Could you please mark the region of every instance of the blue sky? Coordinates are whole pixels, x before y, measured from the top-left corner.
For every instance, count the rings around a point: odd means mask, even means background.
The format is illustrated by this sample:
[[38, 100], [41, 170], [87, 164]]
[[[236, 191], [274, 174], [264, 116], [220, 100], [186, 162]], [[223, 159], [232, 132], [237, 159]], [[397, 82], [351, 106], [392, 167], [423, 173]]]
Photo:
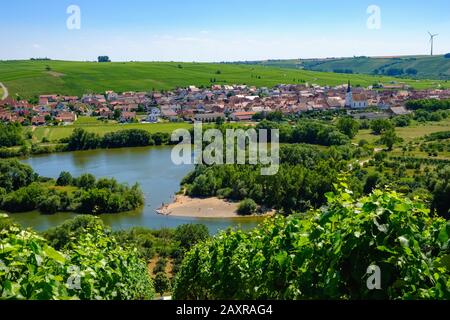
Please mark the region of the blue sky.
[[[435, 53], [450, 53], [450, 2], [446, 0], [409, 1], [401, 0], [314, 0], [229, 0], [225, 1], [181, 0], [131, 0], [125, 1], [103, 0], [16, 0], [12, 1], [0, 0], [0, 59], [24, 59], [47, 56], [53, 59], [80, 60], [93, 60], [99, 55], [108, 55], [115, 61], [221, 61], [353, 56], [366, 55], [370, 56], [420, 54], [429, 53], [428, 30], [440, 34], [435, 43]], [[81, 11], [81, 29], [69, 30], [65, 23], [70, 15], [66, 12], [69, 5], [77, 5]], [[368, 17], [367, 8], [371, 5], [377, 5], [381, 11], [381, 29], [368, 29], [367, 24]]]

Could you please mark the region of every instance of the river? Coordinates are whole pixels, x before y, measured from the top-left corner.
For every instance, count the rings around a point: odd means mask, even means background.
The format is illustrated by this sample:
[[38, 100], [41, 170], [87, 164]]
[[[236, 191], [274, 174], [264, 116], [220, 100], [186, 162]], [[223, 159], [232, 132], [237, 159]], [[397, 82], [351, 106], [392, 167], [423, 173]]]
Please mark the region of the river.
[[[191, 223], [201, 223], [206, 225], [212, 234], [229, 227], [238, 227], [246, 229], [256, 226], [260, 220], [254, 218], [224, 219], [212, 219], [184, 218], [158, 215], [155, 211], [164, 203], [171, 202], [175, 193], [179, 191], [181, 179], [194, 168], [190, 165], [175, 166], [171, 160], [171, 147], [151, 147], [85, 151], [65, 153], [58, 153], [36, 156], [23, 160], [23, 162], [28, 164], [41, 176], [57, 178], [61, 171], [67, 171], [76, 177], [84, 173], [91, 173], [98, 178], [102, 177], [115, 178], [120, 182], [130, 184], [139, 183], [145, 195], [145, 206], [138, 210], [126, 213], [101, 215], [101, 219], [114, 230], [122, 230], [137, 226], [154, 229], [167, 228], [174, 228], [182, 224]], [[37, 212], [11, 214], [13, 219], [25, 227], [31, 227], [38, 231], [42, 231], [60, 224], [66, 220], [75, 217], [74, 213], [60, 213], [53, 215], [44, 215]]]

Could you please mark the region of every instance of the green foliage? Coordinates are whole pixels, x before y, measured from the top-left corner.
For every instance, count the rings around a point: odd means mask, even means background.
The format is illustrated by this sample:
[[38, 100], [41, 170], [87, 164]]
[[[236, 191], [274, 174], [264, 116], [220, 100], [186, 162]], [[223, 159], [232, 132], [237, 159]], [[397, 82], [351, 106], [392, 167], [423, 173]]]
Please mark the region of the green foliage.
[[110, 58], [107, 56], [99, 56], [98, 58], [98, 62], [100, 63], [111, 62]]
[[49, 244], [57, 250], [60, 250], [69, 245], [72, 240], [78, 238], [89, 229], [97, 226], [101, 226], [105, 228], [102, 221], [96, 217], [89, 215], [81, 215], [66, 221], [62, 224], [56, 227], [49, 229], [43, 233], [44, 238], [48, 241]]
[[152, 139], [152, 135], [148, 132], [144, 130], [136, 129], [129, 130], [123, 130], [123, 131], [107, 133], [102, 139], [101, 143], [101, 147], [106, 148], [114, 148], [131, 147], [150, 146], [154, 144], [154, 140]]
[[337, 125], [337, 129], [338, 127], [339, 131], [346, 135], [351, 139], [355, 137], [359, 130], [359, 122], [349, 117], [340, 117], [338, 120]]
[[68, 186], [73, 184], [74, 182], [74, 180], [72, 176], [69, 172], [61, 172], [61, 173], [56, 182], [56, 185], [59, 186]]
[[[428, 209], [419, 200], [412, 201], [394, 192], [375, 191], [370, 195], [356, 201], [349, 193], [328, 194], [328, 206], [319, 211], [310, 212], [308, 218], [276, 218], [267, 220], [259, 227], [248, 233], [241, 231], [227, 231], [193, 248], [186, 257], [175, 281], [174, 299], [446, 299], [450, 298], [449, 283], [450, 276], [449, 251], [450, 227], [444, 220], [430, 217]], [[369, 290], [366, 283], [369, 275], [366, 270], [374, 264], [381, 268], [381, 290]]]
[[420, 99], [422, 100], [411, 100], [406, 103], [407, 108], [413, 110], [438, 111], [436, 110], [446, 110], [450, 109], [450, 100], [425, 99]]
[[41, 184], [37, 183], [33, 183], [28, 186], [19, 189], [15, 191], [4, 196], [2, 201], [1, 208], [9, 212], [25, 212], [34, 210], [38, 208], [43, 200], [47, 196], [47, 191]]
[[138, 256], [135, 250], [119, 246], [114, 238], [99, 224], [92, 224], [75, 237], [71, 235], [68, 243], [59, 250], [55, 250], [46, 240], [30, 230], [23, 230], [14, 224], [4, 227], [0, 232], [0, 295], [0, 299], [54, 300], [69, 299], [95, 300], [100, 299], [110, 300], [145, 299], [151, 299], [154, 294], [153, 284], [147, 272], [147, 266]]
[[26, 186], [37, 180], [38, 176], [33, 170], [30, 166], [23, 164], [16, 160], [0, 160], [0, 188], [4, 189], [8, 192], [14, 191]]
[[392, 151], [394, 144], [398, 142], [399, 140], [399, 138], [396, 133], [394, 129], [392, 129], [383, 132], [381, 137], [380, 142], [381, 143], [387, 146], [389, 151]]
[[374, 135], [379, 135], [386, 131], [392, 130], [394, 129], [393, 125], [390, 120], [386, 119], [378, 119], [371, 121], [370, 126]]
[[180, 226], [176, 228], [174, 235], [174, 239], [179, 242], [180, 246], [185, 249], [188, 250], [193, 246], [199, 242], [203, 241], [209, 238], [209, 232], [206, 226], [202, 224], [186, 224]]
[[81, 128], [75, 128], [73, 132], [69, 138], [67, 148], [69, 151], [82, 150], [96, 149], [100, 144], [100, 137], [94, 133], [88, 132]]
[[6, 123], [0, 122], [0, 147], [10, 147], [22, 145], [24, 142], [23, 131], [21, 125], [16, 123]]
[[349, 138], [334, 127], [333, 126], [310, 120], [304, 121], [299, 121], [295, 127], [285, 124], [280, 124], [276, 122], [272, 122], [264, 120], [257, 125], [257, 129], [280, 129], [280, 135], [279, 139], [280, 143], [303, 143], [330, 146], [336, 146], [348, 144], [350, 142]]
[[[76, 179], [66, 172], [62, 172], [56, 182], [51, 179], [40, 178], [43, 181], [37, 181], [38, 177], [29, 166], [24, 165], [15, 160], [0, 160], [0, 167], [0, 187], [0, 208], [9, 212], [25, 212], [39, 209], [42, 213], [51, 214], [63, 211], [71, 211], [91, 214], [116, 213], [130, 211], [142, 206], [144, 202], [143, 194], [138, 184], [131, 187], [124, 184], [120, 184], [114, 179], [96, 179], [92, 174], [85, 174]], [[62, 189], [54, 188], [53, 183], [60, 187], [72, 187], [72, 192]]]
[[110, 213], [116, 213], [130, 211], [142, 206], [144, 203], [144, 199], [143, 194], [138, 184], [131, 187], [116, 184], [111, 187], [101, 186], [101, 181], [99, 181], [96, 187], [90, 188], [86, 190], [82, 190], [79, 200], [79, 205], [76, 212], [93, 214]]
[[337, 181], [338, 172], [347, 168], [345, 163], [351, 158], [354, 151], [351, 147], [343, 146], [338, 148], [334, 147], [322, 152], [318, 148], [302, 145], [283, 145], [280, 150], [280, 165], [279, 172], [272, 176], [260, 176], [258, 165], [235, 165], [197, 166], [194, 171], [185, 178], [182, 183], [186, 186], [187, 194], [191, 196], [202, 197], [224, 195], [229, 199], [238, 201], [248, 198], [254, 200], [257, 204], [277, 209], [287, 214], [297, 211], [303, 211], [321, 206], [326, 200], [324, 194], [332, 190], [332, 184]]
[[431, 207], [432, 211], [445, 218], [450, 220], [450, 166], [446, 166], [431, 175], [428, 182], [428, 186], [433, 196]]
[[257, 209], [257, 205], [254, 200], [250, 199], [244, 199], [244, 200], [240, 202], [238, 208], [237, 213], [240, 215], [251, 215], [255, 213]]
[[392, 119], [393, 122], [396, 127], [408, 127], [411, 123], [411, 117], [409, 116], [397, 116]]
[[164, 293], [169, 291], [170, 289], [170, 281], [166, 274], [162, 272], [158, 272], [154, 280], [155, 291], [161, 295], [161, 297]]
[[106, 133], [102, 138], [97, 134], [88, 132], [81, 128], [75, 128], [68, 140], [67, 149], [71, 151], [80, 150], [85, 150], [101, 148], [112, 148], [135, 147], [158, 145], [166, 145], [170, 143], [170, 134], [158, 132], [152, 134], [145, 130], [139, 129], [122, 130], [120, 131]]
[[43, 199], [39, 205], [40, 211], [43, 213], [50, 214], [54, 214], [61, 210], [61, 198], [57, 195], [54, 195], [43, 198]]

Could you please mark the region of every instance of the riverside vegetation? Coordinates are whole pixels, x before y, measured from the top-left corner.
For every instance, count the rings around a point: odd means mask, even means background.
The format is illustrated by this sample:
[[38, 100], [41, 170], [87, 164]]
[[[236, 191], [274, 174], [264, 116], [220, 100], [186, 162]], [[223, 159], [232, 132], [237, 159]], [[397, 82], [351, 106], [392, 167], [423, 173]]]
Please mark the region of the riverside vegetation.
[[38, 176], [30, 167], [15, 160], [0, 160], [0, 208], [9, 212], [25, 212], [37, 210], [47, 214], [51, 214], [64, 211], [94, 214], [127, 212], [136, 209], [144, 204], [143, 194], [138, 185], [130, 187], [119, 183], [114, 179], [96, 179], [92, 174], [85, 174], [77, 178], [73, 178], [70, 173], [62, 172], [59, 178], [55, 180]]

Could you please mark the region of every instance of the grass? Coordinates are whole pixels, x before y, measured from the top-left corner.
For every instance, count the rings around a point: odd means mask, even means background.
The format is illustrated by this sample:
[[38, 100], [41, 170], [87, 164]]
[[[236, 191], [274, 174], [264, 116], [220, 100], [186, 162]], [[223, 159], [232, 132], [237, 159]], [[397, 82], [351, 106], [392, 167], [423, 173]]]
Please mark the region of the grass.
[[393, 57], [379, 57], [375, 58], [365, 57], [340, 58], [332, 59], [323, 59], [301, 60], [296, 59], [290, 60], [281, 60], [259, 61], [253, 63], [261, 65], [286, 68], [303, 68], [309, 70], [331, 72], [339, 69], [342, 70], [349, 69], [358, 74], [373, 74], [374, 70], [397, 68], [407, 70], [411, 68], [417, 70], [417, 75], [413, 76], [422, 79], [426, 78], [437, 79], [450, 79], [450, 59], [438, 54], [437, 56], [415, 56]]
[[126, 124], [108, 123], [106, 124], [100, 121], [88, 119], [81, 118], [73, 125], [69, 126], [47, 127], [36, 127], [33, 132], [33, 141], [40, 142], [44, 138], [48, 139], [49, 141], [56, 142], [61, 139], [69, 137], [75, 128], [82, 128], [89, 132], [97, 133], [102, 136], [107, 133], [130, 129], [140, 129], [145, 130], [151, 133], [161, 132], [166, 133], [171, 133], [177, 129], [188, 129], [192, 126], [187, 123], [168, 123], [146, 124], [137, 123], [135, 124]]
[[417, 158], [424, 159], [431, 159], [446, 160], [450, 159], [450, 152], [438, 152], [438, 156], [436, 157], [430, 157], [430, 156], [427, 152], [423, 152], [418, 150], [414, 151], [410, 151], [404, 152], [400, 149], [402, 148], [397, 148], [390, 153], [390, 155], [395, 156], [404, 156]]
[[[398, 136], [402, 138], [407, 143], [418, 138], [423, 137], [432, 133], [450, 130], [450, 119], [448, 119], [443, 121], [434, 123], [418, 124], [413, 125], [408, 127], [400, 128], [396, 128], [396, 132]], [[363, 139], [371, 143], [375, 142], [375, 141], [380, 139], [380, 136], [373, 135], [371, 130], [360, 130], [357, 136], [352, 141], [356, 143]]]
[[118, 92], [131, 91], [169, 90], [190, 85], [202, 86], [211, 86], [211, 79], [216, 79], [216, 84], [246, 84], [261, 87], [270, 87], [283, 83], [299, 84], [305, 82], [331, 86], [345, 84], [349, 79], [354, 85], [368, 86], [378, 82], [384, 83], [401, 82], [418, 89], [431, 88], [440, 86], [449, 87], [448, 83], [436, 80], [423, 80], [401, 79], [357, 74], [349, 75], [253, 65], [214, 64], [206, 63], [136, 62], [118, 63], [71, 62], [65, 61], [0, 61], [0, 79], [8, 88], [12, 96], [17, 94], [27, 99], [42, 94], [50, 94], [81, 95], [87, 93], [99, 93], [108, 90], [113, 90]]

